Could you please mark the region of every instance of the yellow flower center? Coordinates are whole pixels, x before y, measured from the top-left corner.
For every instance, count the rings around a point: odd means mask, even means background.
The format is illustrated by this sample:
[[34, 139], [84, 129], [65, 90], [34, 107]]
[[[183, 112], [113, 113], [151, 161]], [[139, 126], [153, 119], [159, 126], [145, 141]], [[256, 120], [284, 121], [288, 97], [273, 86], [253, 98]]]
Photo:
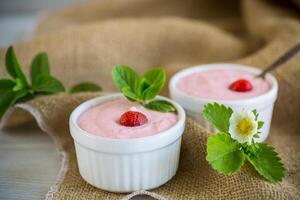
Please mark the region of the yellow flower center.
[[243, 118], [242, 121], [241, 119], [237, 125], [237, 131], [244, 137], [246, 137], [250, 135], [253, 129], [253, 125], [251, 121], [247, 118]]

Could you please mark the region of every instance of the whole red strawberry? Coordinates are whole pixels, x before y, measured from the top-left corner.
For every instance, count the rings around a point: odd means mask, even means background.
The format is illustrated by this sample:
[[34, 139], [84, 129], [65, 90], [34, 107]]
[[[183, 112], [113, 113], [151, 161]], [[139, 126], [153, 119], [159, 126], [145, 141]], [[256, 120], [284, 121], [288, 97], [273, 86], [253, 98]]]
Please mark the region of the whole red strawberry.
[[139, 126], [143, 125], [148, 122], [148, 120], [146, 116], [143, 113], [134, 111], [128, 111], [124, 113], [123, 113], [120, 118], [119, 121], [120, 124], [124, 126], [131, 127]]
[[241, 92], [246, 92], [251, 91], [253, 87], [252, 86], [252, 85], [248, 80], [244, 79], [240, 79], [232, 83], [229, 87], [229, 89], [234, 91]]

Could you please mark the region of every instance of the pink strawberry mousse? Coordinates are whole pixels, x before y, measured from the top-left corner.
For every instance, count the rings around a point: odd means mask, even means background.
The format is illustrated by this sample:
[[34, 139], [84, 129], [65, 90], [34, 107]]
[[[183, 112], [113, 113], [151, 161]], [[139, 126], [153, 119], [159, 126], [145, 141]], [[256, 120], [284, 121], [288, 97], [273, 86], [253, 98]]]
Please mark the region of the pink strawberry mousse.
[[[175, 113], [165, 113], [153, 111], [146, 109], [139, 104], [135, 102], [131, 102], [125, 99], [117, 99], [106, 103], [94, 106], [88, 109], [79, 116], [78, 120], [78, 124], [80, 128], [91, 134], [104, 137], [118, 139], [124, 139], [137, 138], [155, 135], [170, 128], [177, 123], [178, 117]], [[147, 116], [148, 122], [142, 126], [130, 127], [123, 126], [119, 124], [119, 119], [121, 115], [129, 110], [134, 111], [140, 112]]]
[[[190, 96], [207, 99], [214, 100], [231, 100], [244, 99], [258, 96], [263, 94], [270, 90], [271, 86], [267, 81], [261, 78], [257, 78], [252, 74], [241, 70], [231, 69], [214, 69], [205, 71], [198, 72], [188, 75], [184, 77], [179, 80], [176, 86], [179, 90]], [[246, 79], [251, 83], [253, 88], [249, 91], [245, 92], [239, 92], [230, 90], [229, 87], [233, 82], [240, 79]]]

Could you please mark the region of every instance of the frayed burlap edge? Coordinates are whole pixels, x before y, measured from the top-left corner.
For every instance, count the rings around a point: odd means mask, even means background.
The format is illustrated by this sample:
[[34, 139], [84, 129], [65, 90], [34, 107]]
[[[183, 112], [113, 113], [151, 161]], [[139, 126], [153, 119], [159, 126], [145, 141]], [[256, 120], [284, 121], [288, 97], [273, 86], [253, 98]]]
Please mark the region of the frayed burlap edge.
[[[54, 197], [55, 193], [57, 193], [61, 184], [62, 184], [64, 178], [69, 166], [68, 164], [69, 160], [69, 154], [65, 151], [64, 150], [60, 141], [53, 130], [46, 124], [44, 119], [39, 111], [29, 104], [24, 103], [20, 103], [18, 104], [17, 104], [6, 112], [2, 119], [0, 124], [0, 128], [4, 127], [4, 126], [16, 109], [22, 109], [30, 113], [35, 119], [37, 123], [41, 130], [49, 135], [54, 143], [55, 147], [59, 154], [61, 163], [59, 171], [55, 181], [50, 187], [48, 191], [45, 196], [45, 200], [52, 200]], [[129, 200], [135, 196], [144, 195], [152, 197], [158, 200], [165, 200], [167, 199], [155, 193], [143, 190], [139, 191], [137, 191], [123, 197], [122, 200]]]
[[146, 195], [154, 198], [158, 200], [165, 200], [167, 199], [155, 193], [143, 190], [139, 191], [137, 191], [132, 193], [128, 195], [121, 199], [124, 200], [129, 200], [134, 197], [137, 196], [142, 195]]

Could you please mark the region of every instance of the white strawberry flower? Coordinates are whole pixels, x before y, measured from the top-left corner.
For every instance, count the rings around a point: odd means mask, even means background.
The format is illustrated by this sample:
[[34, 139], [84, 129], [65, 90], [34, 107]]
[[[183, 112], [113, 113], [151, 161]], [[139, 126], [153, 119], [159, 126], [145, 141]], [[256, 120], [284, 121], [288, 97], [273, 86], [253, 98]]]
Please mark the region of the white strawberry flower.
[[251, 144], [253, 136], [257, 133], [257, 121], [255, 120], [255, 116], [253, 112], [250, 112], [246, 110], [243, 110], [239, 112], [234, 112], [231, 116], [229, 122], [230, 120], [229, 132], [232, 138], [236, 140], [240, 143], [244, 143], [246, 142], [249, 144]]

